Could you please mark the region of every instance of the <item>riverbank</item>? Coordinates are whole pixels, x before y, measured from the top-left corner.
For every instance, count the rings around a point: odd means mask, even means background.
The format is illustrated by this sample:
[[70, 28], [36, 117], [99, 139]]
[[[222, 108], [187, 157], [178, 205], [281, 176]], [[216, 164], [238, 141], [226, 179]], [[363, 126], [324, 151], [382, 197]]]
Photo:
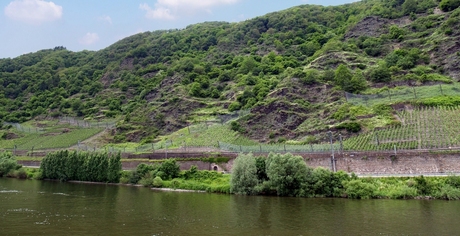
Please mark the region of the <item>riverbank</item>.
[[[348, 180], [344, 185], [341, 196], [334, 196], [338, 198], [363, 199], [411, 199], [430, 200], [434, 199], [451, 200], [460, 200], [460, 176], [448, 175], [450, 176], [426, 176], [404, 177], [387, 176], [385, 177], [362, 177]], [[183, 179], [187, 171], [183, 171], [180, 178], [176, 178], [168, 181], [163, 181], [162, 187], [151, 187], [150, 185], [126, 183], [108, 183], [84, 181], [67, 181], [73, 183], [95, 185], [118, 185], [136, 187], [148, 187], [154, 191], [193, 192], [203, 192], [232, 194], [230, 182], [231, 175], [218, 173], [212, 174], [212, 178], [198, 180], [194, 179]], [[15, 175], [11, 173], [5, 176], [12, 178], [33, 179], [40, 179], [39, 169], [31, 168], [22, 168], [15, 173], [26, 173], [21, 175]], [[315, 195], [309, 197], [329, 197], [327, 196]], [[209, 175], [208, 171], [203, 171], [202, 175]], [[259, 194], [264, 195], [271, 194], [266, 192]], [[123, 176], [130, 172], [125, 170]]]

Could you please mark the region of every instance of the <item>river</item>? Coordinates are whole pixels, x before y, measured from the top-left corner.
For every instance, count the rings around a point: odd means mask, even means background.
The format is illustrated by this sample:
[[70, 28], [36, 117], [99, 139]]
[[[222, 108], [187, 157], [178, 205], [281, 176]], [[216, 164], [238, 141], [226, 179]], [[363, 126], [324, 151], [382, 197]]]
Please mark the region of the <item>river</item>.
[[460, 201], [422, 200], [365, 200], [292, 198], [226, 195], [202, 193], [156, 192], [147, 188], [123, 186], [100, 185], [0, 178], [0, 235], [457, 235], [460, 231], [459, 217], [460, 213]]

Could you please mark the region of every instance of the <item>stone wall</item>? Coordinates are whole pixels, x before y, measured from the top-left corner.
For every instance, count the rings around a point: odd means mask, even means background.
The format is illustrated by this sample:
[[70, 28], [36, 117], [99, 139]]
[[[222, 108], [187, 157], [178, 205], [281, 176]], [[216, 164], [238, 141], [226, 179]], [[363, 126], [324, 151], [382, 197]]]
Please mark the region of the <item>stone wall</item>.
[[[397, 156], [390, 152], [361, 152], [357, 153], [351, 153], [335, 154], [335, 159], [336, 169], [363, 175], [372, 174], [422, 174], [445, 173], [460, 173], [460, 153], [438, 153], [422, 152], [424, 153], [415, 152], [397, 153]], [[193, 165], [197, 166], [199, 170], [215, 170], [219, 171], [230, 172], [233, 165], [234, 156], [236, 155], [232, 154], [228, 163], [212, 163], [193, 160], [189, 161], [179, 161], [180, 168], [187, 171]], [[308, 166], [315, 167], [323, 167], [328, 169], [332, 169], [331, 154], [295, 154], [303, 156]], [[148, 158], [143, 161], [122, 161], [123, 170], [135, 169], [141, 163], [149, 164]], [[40, 161], [17, 161], [24, 166], [40, 166]], [[266, 156], [268, 153], [255, 154]]]

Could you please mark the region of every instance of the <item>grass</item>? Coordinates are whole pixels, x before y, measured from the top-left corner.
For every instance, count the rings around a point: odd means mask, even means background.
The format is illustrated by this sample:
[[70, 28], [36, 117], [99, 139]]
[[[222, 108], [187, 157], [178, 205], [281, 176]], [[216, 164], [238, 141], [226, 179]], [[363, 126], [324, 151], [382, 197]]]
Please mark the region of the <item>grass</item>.
[[398, 112], [396, 117], [401, 121], [401, 125], [386, 128], [350, 138], [344, 141], [344, 150], [356, 150], [373, 151], [398, 149], [422, 149], [445, 148], [451, 148], [460, 147], [460, 107], [441, 107], [439, 108], [424, 108], [416, 110]]
[[[84, 128], [76, 127], [70, 124], [59, 124], [55, 121], [42, 121], [38, 122], [34, 121], [31, 121], [21, 124], [22, 129], [17, 130], [13, 128], [9, 131], [16, 133], [19, 137], [14, 139], [4, 140], [0, 140], [0, 147], [9, 149], [13, 149], [15, 147], [20, 150], [32, 150], [66, 148], [78, 144], [78, 142], [89, 138], [104, 130], [101, 128]], [[33, 125], [40, 125], [40, 132], [28, 132], [29, 128], [32, 130], [38, 130], [37, 126]]]
[[433, 85], [429, 86], [409, 87], [399, 87], [388, 89], [369, 90], [370, 93], [365, 95], [347, 94], [347, 101], [355, 105], [371, 106], [379, 104], [398, 103], [403, 102], [416, 101], [420, 99], [429, 98], [439, 96], [460, 96], [460, 83], [453, 83], [451, 84]]
[[107, 146], [110, 150], [116, 151], [137, 152], [141, 153], [144, 152], [150, 152], [154, 150], [169, 148], [167, 149], [176, 149], [190, 147], [218, 147], [218, 141], [221, 142], [231, 143], [237, 145], [256, 145], [257, 143], [241, 135], [237, 132], [230, 129], [230, 125], [226, 124], [208, 124], [203, 123], [187, 127], [165, 136], [160, 136], [155, 144], [144, 144], [144, 145], [133, 143], [111, 144]]

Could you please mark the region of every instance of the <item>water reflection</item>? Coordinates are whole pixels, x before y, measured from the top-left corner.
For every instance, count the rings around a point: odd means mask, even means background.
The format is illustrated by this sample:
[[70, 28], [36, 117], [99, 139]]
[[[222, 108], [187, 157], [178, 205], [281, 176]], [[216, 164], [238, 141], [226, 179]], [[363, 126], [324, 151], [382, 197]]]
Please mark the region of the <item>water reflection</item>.
[[256, 197], [195, 193], [156, 192], [145, 188], [67, 183], [10, 179], [0, 178], [0, 235], [129, 235], [133, 234], [144, 235], [362, 235], [454, 235], [459, 232], [460, 226], [457, 222], [460, 201], [394, 200], [307, 199], [301, 198]]

